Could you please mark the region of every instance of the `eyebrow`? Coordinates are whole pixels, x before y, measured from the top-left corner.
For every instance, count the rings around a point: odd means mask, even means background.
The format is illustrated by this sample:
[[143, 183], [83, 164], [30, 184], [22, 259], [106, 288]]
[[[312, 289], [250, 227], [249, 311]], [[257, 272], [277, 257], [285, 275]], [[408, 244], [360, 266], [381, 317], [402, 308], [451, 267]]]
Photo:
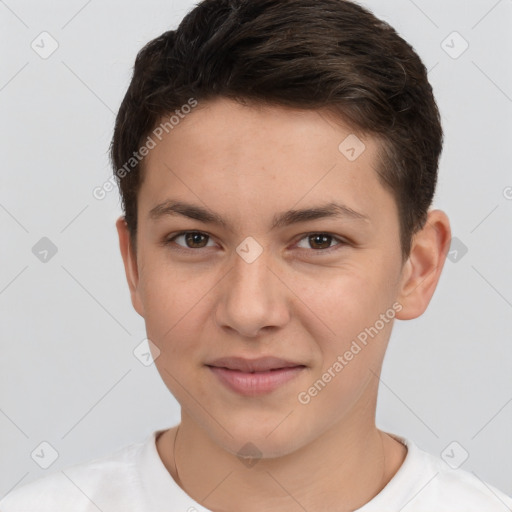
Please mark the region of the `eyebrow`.
[[[370, 222], [369, 217], [347, 206], [332, 202], [327, 204], [298, 210], [289, 210], [278, 214], [274, 216], [271, 229], [274, 229], [299, 223], [325, 218], [345, 218], [351, 220], [356, 220]], [[167, 200], [152, 208], [149, 213], [149, 218], [155, 221], [165, 216], [182, 216], [208, 224], [212, 224], [221, 226], [227, 229], [232, 230], [228, 222], [218, 214], [199, 206], [180, 201]]]

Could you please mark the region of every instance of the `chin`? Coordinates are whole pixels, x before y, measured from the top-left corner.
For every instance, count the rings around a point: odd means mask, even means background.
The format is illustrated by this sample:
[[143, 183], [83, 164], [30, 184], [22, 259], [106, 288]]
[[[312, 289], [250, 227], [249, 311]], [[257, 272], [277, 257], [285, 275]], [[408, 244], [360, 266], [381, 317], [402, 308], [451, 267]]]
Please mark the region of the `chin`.
[[264, 421], [255, 420], [249, 424], [246, 420], [239, 424], [224, 425], [231, 436], [221, 429], [220, 438], [215, 437], [215, 441], [224, 449], [239, 458], [245, 456], [269, 459], [285, 456], [296, 451], [309, 442], [303, 428], [297, 428], [289, 417], [280, 424], [284, 416], [280, 420]]

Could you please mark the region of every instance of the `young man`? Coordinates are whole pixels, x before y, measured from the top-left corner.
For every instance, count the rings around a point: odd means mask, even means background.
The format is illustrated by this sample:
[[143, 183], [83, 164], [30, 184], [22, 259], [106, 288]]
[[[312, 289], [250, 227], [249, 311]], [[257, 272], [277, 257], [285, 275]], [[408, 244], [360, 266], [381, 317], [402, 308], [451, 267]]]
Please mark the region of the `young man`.
[[145, 320], [150, 346], [160, 375], [181, 406], [180, 425], [156, 432], [144, 443], [131, 445], [109, 456], [67, 469], [12, 492], [0, 505], [2, 512], [47, 510], [273, 512], [497, 511], [512, 510], [512, 499], [466, 472], [450, 469], [446, 463], [420, 450], [413, 442], [376, 429], [375, 416], [379, 376], [394, 319], [409, 320], [424, 313], [438, 283], [450, 241], [449, 221], [442, 211], [429, 209], [435, 189], [443, 131], [424, 65], [410, 46], [389, 26], [358, 5], [341, 0], [205, 0], [187, 15], [176, 31], [168, 31], [144, 47], [137, 57], [133, 78], [117, 117], [111, 155], [123, 199], [124, 215], [116, 223], [133, 307]]

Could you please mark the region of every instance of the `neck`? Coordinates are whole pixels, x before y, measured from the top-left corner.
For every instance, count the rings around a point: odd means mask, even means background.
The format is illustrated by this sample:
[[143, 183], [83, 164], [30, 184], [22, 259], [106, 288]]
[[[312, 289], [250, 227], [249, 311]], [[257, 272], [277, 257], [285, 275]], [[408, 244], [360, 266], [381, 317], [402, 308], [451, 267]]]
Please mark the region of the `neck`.
[[182, 421], [179, 427], [179, 438], [175, 435], [178, 427], [167, 431], [167, 440], [157, 444], [162, 460], [180, 487], [196, 501], [211, 510], [229, 512], [234, 510], [296, 512], [298, 504], [310, 512], [335, 510], [339, 512], [357, 510], [380, 492], [396, 472], [405, 458], [406, 450], [402, 445], [377, 429], [373, 423], [365, 428], [361, 425], [336, 424], [310, 443], [284, 455], [242, 461], [240, 457], [216, 443], [192, 418], [182, 411]]

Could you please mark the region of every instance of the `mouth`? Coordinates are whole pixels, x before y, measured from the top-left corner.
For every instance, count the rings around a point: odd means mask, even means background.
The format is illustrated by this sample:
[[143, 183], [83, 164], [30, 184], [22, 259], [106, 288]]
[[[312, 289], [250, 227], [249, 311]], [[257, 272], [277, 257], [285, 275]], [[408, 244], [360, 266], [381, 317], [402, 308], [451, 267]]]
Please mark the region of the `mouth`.
[[272, 392], [294, 378], [305, 370], [306, 366], [300, 363], [273, 357], [266, 357], [255, 359], [248, 359], [236, 357], [218, 359], [206, 365], [215, 376], [230, 390], [242, 395], [249, 396], [253, 396]]
[[249, 359], [241, 357], [227, 357], [219, 358], [211, 362], [206, 364], [207, 366], [227, 369], [230, 370], [237, 370], [246, 373], [257, 373], [301, 366], [306, 366], [301, 363], [271, 356], [267, 356], [254, 359]]

